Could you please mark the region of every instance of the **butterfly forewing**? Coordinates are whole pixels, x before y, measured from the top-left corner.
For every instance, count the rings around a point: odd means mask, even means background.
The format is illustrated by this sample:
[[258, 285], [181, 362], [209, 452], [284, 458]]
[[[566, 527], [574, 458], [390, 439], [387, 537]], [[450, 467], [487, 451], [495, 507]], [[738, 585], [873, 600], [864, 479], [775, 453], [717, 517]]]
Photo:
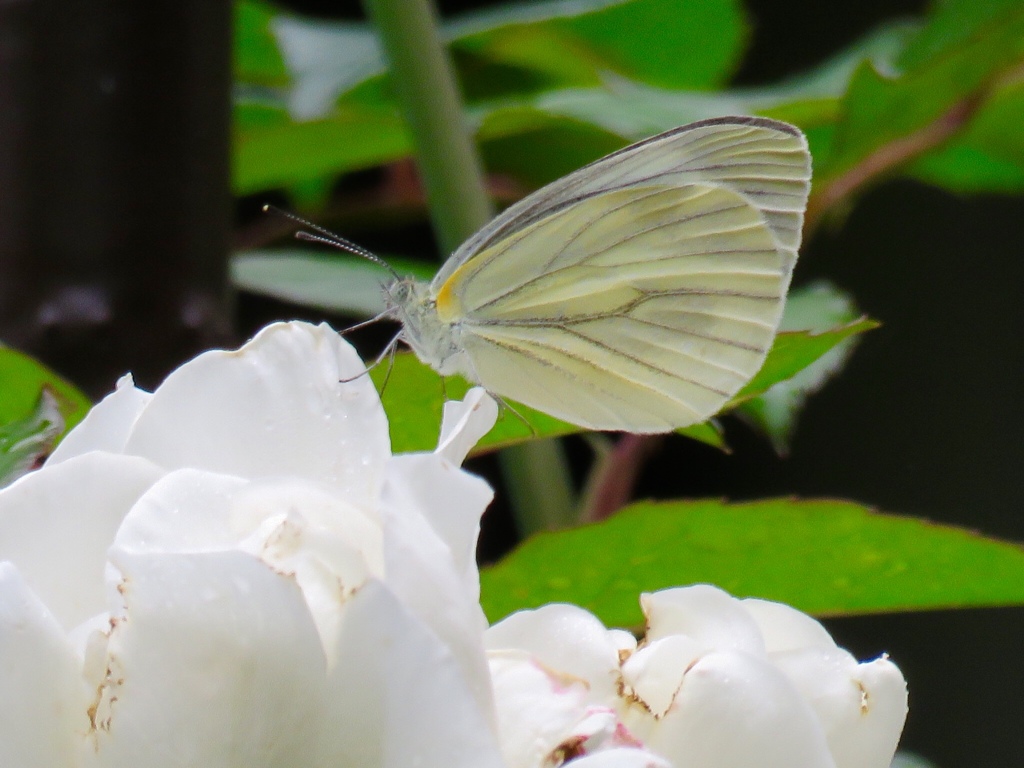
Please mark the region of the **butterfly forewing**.
[[795, 262], [810, 180], [810, 158], [804, 136], [792, 126], [765, 118], [729, 117], [698, 122], [663, 133], [607, 156], [539, 190], [502, 213], [472, 237], [452, 256], [435, 278], [434, 287], [443, 285], [454, 271], [481, 252], [554, 213], [589, 197], [618, 189], [657, 185], [681, 187], [694, 183], [710, 183], [724, 186], [744, 196], [761, 214], [779, 245], [788, 275]]

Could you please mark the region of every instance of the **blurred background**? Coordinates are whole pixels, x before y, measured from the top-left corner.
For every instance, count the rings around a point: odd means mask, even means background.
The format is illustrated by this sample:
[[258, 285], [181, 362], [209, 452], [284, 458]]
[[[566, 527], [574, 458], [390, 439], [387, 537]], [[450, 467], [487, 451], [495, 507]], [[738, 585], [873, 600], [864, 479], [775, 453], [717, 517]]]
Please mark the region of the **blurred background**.
[[[590, 3], [624, 13], [594, 34], [633, 48], [617, 53], [621, 72], [589, 61], [590, 50], [551, 47], [551, 29], [489, 39], [487, 13], [545, 13], [544, 6], [447, 0], [438, 5], [448, 27], [474, 126], [480, 135], [491, 194], [500, 205], [633, 139], [710, 114], [753, 111], [792, 120], [805, 129], [828, 180], [843, 176], [842, 150], [836, 130], [863, 62], [900, 63], [900, 46], [945, 11], [947, 21], [917, 55], [947, 57], [963, 89], [918, 136], [962, 108], [961, 123], [922, 154], [883, 168], [823, 214], [803, 249], [794, 285], [828, 279], [883, 325], [862, 338], [841, 374], [808, 400], [780, 457], [769, 439], [737, 418], [723, 421], [732, 453], [674, 438], [648, 463], [638, 485], [638, 497], [721, 496], [739, 500], [784, 495], [848, 498], [891, 512], [966, 526], [1007, 540], [1024, 541], [1020, 472], [1024, 379], [1024, 238], [1024, 45], [1013, 43], [1021, 27], [998, 22], [1009, 38], [983, 48], [1005, 58], [971, 80], [975, 59], [960, 63], [956, 30], [971, 30], [970, 4], [987, 24], [1016, 4], [865, 0], [855, 3], [779, 0]], [[234, 344], [274, 319], [325, 318], [342, 327], [365, 313], [336, 304], [288, 301], [278, 273], [244, 269], [228, 256], [288, 246], [291, 225], [258, 212], [266, 201], [294, 210], [387, 257], [417, 257], [428, 275], [438, 251], [400, 124], [365, 42], [362, 10], [351, 2], [230, 3], [193, 0], [165, 3], [25, 0], [0, 4], [0, 340], [42, 360], [95, 398], [110, 390], [119, 374], [132, 369], [142, 387], [154, 387], [169, 370], [205, 347]], [[912, 709], [902, 745], [943, 767], [1002, 768], [1023, 759], [1024, 610], [1004, 608], [827, 619], [838, 641], [862, 658], [888, 651], [909, 679]], [[945, 86], [933, 72], [914, 72], [923, 95], [913, 91], [875, 123], [899, 147], [899, 121]], [[483, 555], [492, 558], [515, 544], [515, 531], [500, 501], [488, 515]], [[681, 31], [654, 37], [642, 52], [628, 27], [654, 23], [674, 4]], [[630, 81], [632, 54], [649, 56], [653, 64]], [[493, 461], [484, 457], [473, 468], [500, 483]], [[366, 355], [388, 335], [359, 336]]]

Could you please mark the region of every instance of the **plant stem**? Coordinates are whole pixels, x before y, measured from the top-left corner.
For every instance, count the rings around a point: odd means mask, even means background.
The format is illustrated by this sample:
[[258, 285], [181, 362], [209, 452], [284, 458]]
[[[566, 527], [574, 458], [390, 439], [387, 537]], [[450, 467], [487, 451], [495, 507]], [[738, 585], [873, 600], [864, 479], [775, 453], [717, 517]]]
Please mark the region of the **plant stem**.
[[[485, 185], [483, 171], [463, 115], [460, 96], [450, 60], [439, 35], [435, 11], [430, 0], [365, 0], [366, 9], [377, 29], [390, 69], [391, 81], [409, 126], [436, 234], [445, 253], [450, 253], [494, 214]], [[507, 449], [499, 455], [511, 503], [523, 534], [542, 528], [563, 527], [574, 513], [574, 494], [560, 443], [545, 440]]]
[[445, 253], [450, 253], [492, 217], [493, 211], [486, 190], [483, 170], [463, 114], [460, 95], [451, 64], [438, 32], [435, 11], [429, 0], [365, 0], [365, 6], [377, 29], [390, 70], [390, 79], [409, 128], [436, 235]]

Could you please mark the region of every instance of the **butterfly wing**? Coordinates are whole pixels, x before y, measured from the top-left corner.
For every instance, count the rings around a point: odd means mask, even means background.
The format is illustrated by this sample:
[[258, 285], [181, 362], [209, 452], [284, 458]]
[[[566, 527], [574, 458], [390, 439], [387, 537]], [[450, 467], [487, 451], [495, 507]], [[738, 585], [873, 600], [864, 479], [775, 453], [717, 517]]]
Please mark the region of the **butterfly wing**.
[[462, 344], [478, 380], [488, 389], [568, 421], [593, 429], [662, 432], [704, 420], [713, 414], [759, 370], [777, 329], [788, 283], [786, 256], [760, 210], [744, 195], [723, 185], [691, 183], [678, 186], [634, 185], [590, 195], [508, 234], [457, 268], [436, 294], [437, 311], [443, 321], [458, 323]]
[[697, 122], [668, 131], [615, 152], [535, 192], [504, 211], [462, 245], [436, 275], [433, 285], [437, 291], [461, 266], [494, 245], [550, 215], [604, 192], [652, 185], [681, 187], [693, 183], [710, 183], [728, 188], [745, 197], [762, 215], [778, 244], [788, 277], [796, 260], [811, 174], [809, 151], [802, 133], [788, 124], [758, 117], [724, 117]]

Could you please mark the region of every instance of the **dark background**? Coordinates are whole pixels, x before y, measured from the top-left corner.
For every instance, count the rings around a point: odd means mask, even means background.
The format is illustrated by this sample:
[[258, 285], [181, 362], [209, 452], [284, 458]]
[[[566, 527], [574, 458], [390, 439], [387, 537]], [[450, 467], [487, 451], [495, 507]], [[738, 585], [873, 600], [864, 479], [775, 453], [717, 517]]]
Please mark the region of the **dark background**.
[[[227, 3], [198, 0], [140, 5], [112, 0], [0, 3], [0, 338], [37, 355], [95, 395], [110, 390], [118, 374], [131, 368], [151, 387], [165, 371], [212, 343], [231, 343], [270, 319], [310, 315], [301, 309], [240, 296], [234, 335], [220, 312], [223, 272], [215, 267], [228, 239], [231, 202], [227, 181], [228, 87]], [[782, 495], [850, 498], [884, 510], [972, 527], [1007, 539], [1024, 540], [1018, 469], [1024, 413], [1017, 403], [1024, 372], [1022, 235], [1024, 199], [990, 196], [960, 198], [912, 182], [895, 180], [868, 191], [834, 229], [824, 228], [803, 248], [795, 283], [826, 277], [854, 295], [862, 309], [885, 324], [865, 337], [842, 375], [811, 400], [800, 420], [788, 458], [776, 458], [767, 443], [735, 420], [727, 424], [731, 457], [678, 438], [650, 463], [640, 483], [640, 496], [727, 496], [736, 500]], [[1024, 757], [1021, 694], [1024, 609], [943, 612], [827, 620], [838, 641], [863, 659], [887, 650], [906, 673], [911, 689], [911, 713], [902, 745], [947, 768], [1006, 768]], [[924, 12], [922, 1], [830, 3], [819, 0], [746, 1], [755, 26], [749, 52], [737, 76], [737, 84], [765, 84], [812, 66], [887, 19]], [[78, 94], [79, 85], [122, 66], [133, 46], [145, 46], [149, 71], [121, 74], [108, 101]], [[500, 502], [488, 515], [487, 547], [494, 552], [509, 545], [509, 525]], [[386, 250], [428, 251], [429, 226], [406, 227]], [[358, 17], [354, 3], [292, 2], [294, 9]], [[252, 204], [236, 205], [235, 227], [251, 226]], [[445, 0], [441, 12], [449, 13], [484, 3]], [[498, 483], [493, 461], [484, 459], [472, 466]], [[104, 30], [89, 29], [88, 20], [119, 19]], [[376, 248], [371, 233], [343, 232]]]

